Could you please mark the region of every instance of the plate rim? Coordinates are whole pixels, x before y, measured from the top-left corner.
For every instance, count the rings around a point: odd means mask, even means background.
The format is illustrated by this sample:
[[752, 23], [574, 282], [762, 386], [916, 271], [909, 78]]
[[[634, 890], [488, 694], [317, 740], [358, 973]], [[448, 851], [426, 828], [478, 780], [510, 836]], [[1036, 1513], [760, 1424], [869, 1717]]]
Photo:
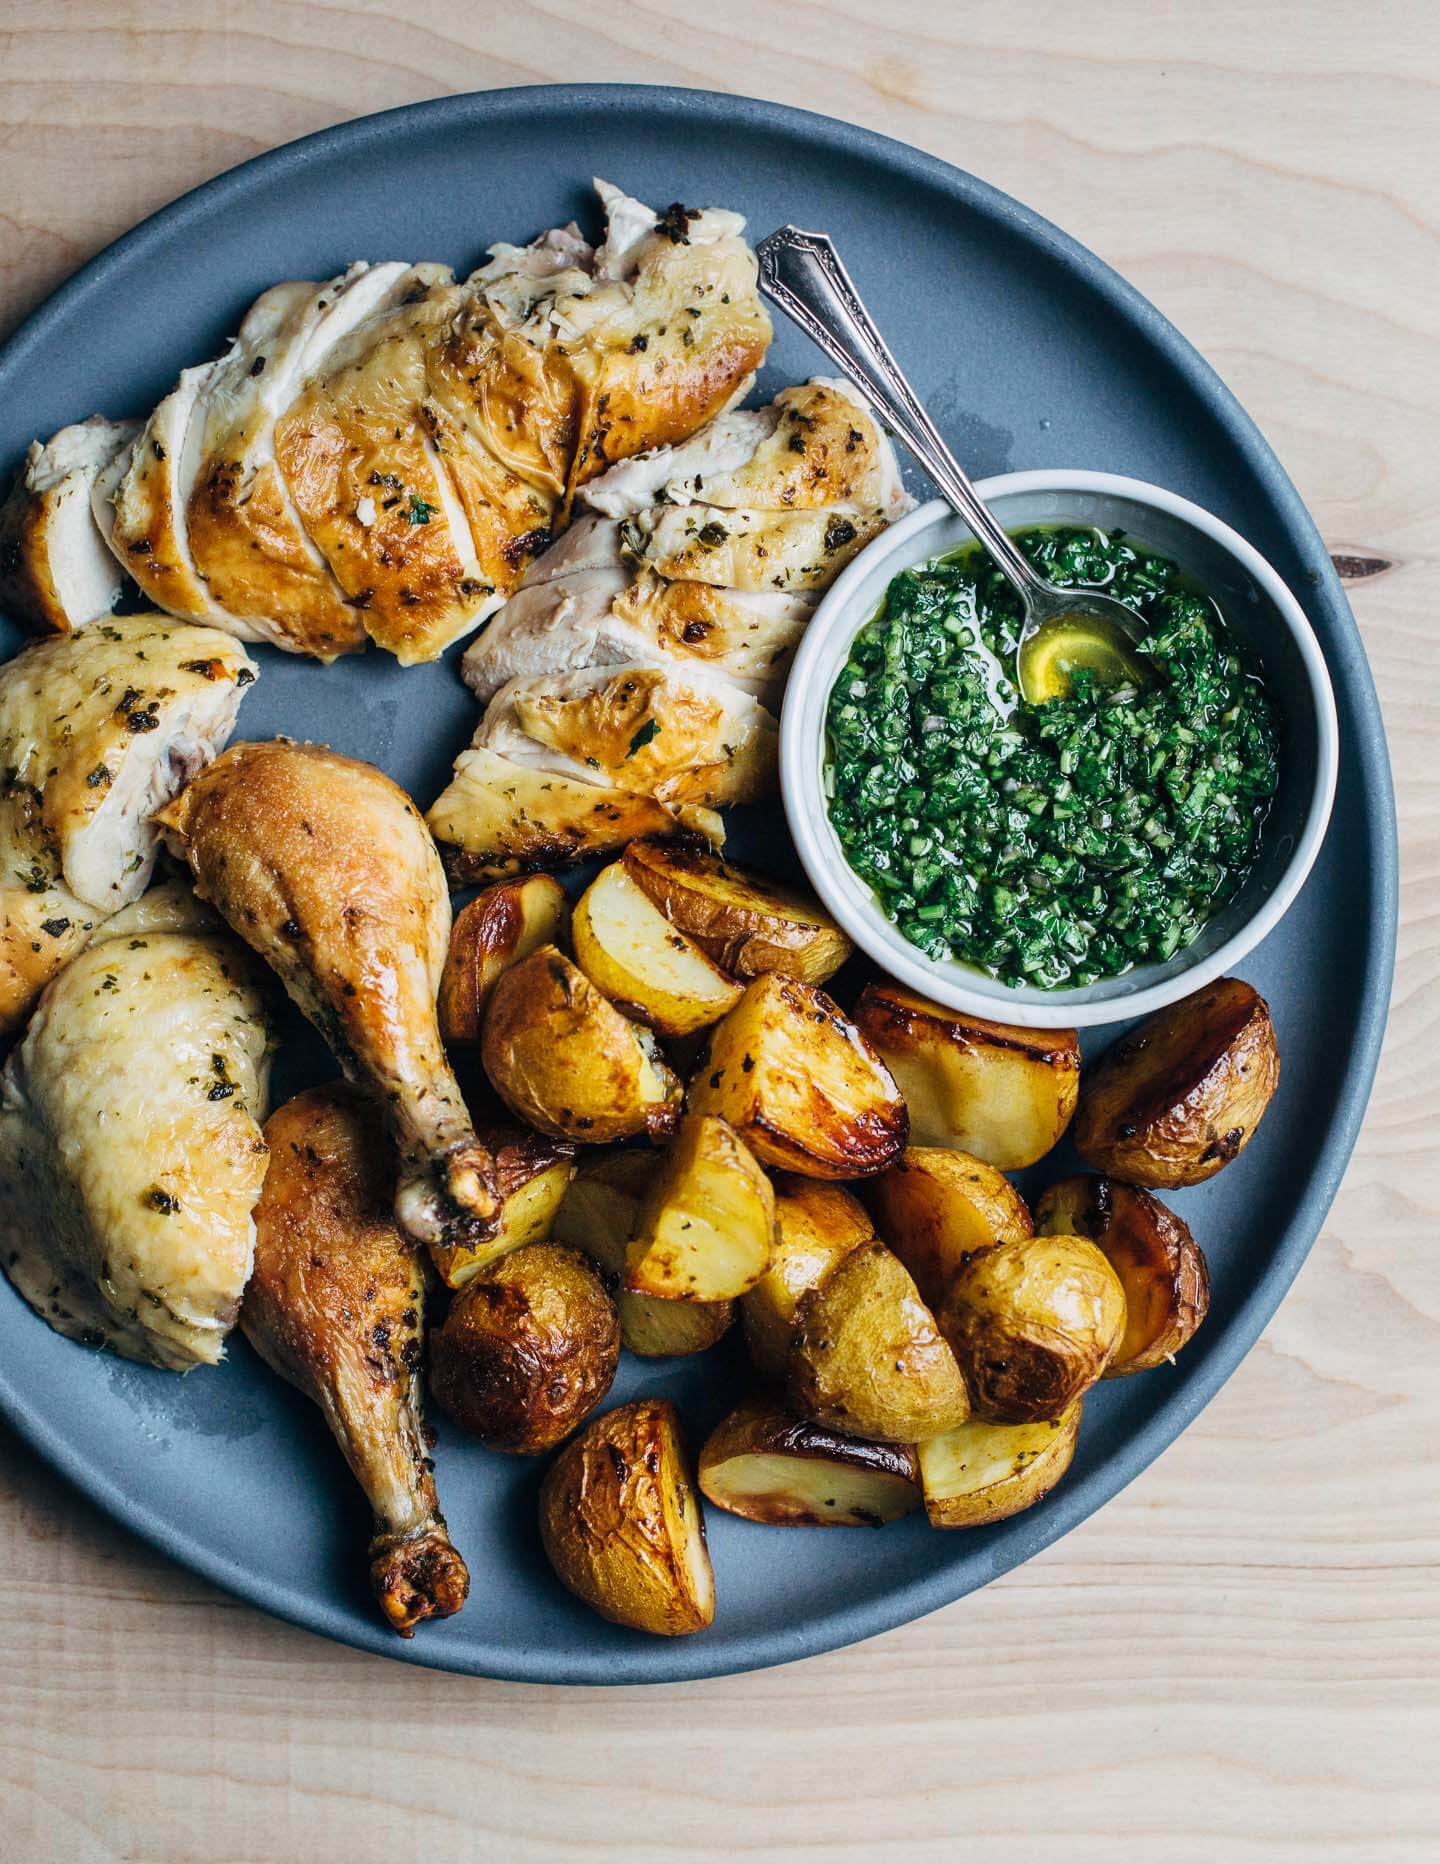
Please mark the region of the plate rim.
[[1298, 550], [1315, 558], [1300, 605], [1325, 613], [1325, 647], [1337, 693], [1343, 690], [1361, 724], [1353, 749], [1367, 783], [1378, 911], [1365, 946], [1355, 1044], [1323, 1159], [1266, 1266], [1197, 1372], [1093, 1472], [1054, 1491], [1041, 1510], [1026, 1516], [1025, 1552], [957, 1592], [945, 1565], [870, 1600], [807, 1615], [799, 1629], [770, 1631], [749, 1654], [707, 1645], [703, 1636], [633, 1653], [610, 1646], [556, 1651], [488, 1646], [478, 1658], [422, 1638], [403, 1644], [379, 1622], [358, 1621], [340, 1601], [259, 1585], [243, 1565], [172, 1525], [65, 1440], [0, 1370], [0, 1413], [35, 1453], [126, 1529], [212, 1584], [300, 1628], [367, 1652], [458, 1674], [555, 1685], [667, 1683], [749, 1672], [847, 1646], [913, 1621], [1027, 1562], [1117, 1495], [1180, 1435], [1230, 1378], [1274, 1314], [1323, 1227], [1357, 1139], [1373, 1086], [1389, 1010], [1398, 924], [1398, 837], [1395, 800], [1382, 716], [1360, 633], [1317, 527], [1280, 461], [1234, 393], [1169, 319], [1105, 261], [1037, 212], [962, 168], [893, 137], [819, 113], [733, 93], [670, 85], [536, 84], [460, 93], [353, 118], [267, 150], [189, 190], [122, 234], [45, 298], [0, 347], [0, 385], [45, 342], [50, 324], [105, 288], [111, 273], [147, 247], [257, 184], [279, 185], [310, 163], [423, 128], [467, 132], [501, 118], [574, 108], [715, 117], [879, 163], [956, 198], [1003, 234], [1039, 247], [1117, 316], [1140, 331], [1204, 404], [1260, 484]]

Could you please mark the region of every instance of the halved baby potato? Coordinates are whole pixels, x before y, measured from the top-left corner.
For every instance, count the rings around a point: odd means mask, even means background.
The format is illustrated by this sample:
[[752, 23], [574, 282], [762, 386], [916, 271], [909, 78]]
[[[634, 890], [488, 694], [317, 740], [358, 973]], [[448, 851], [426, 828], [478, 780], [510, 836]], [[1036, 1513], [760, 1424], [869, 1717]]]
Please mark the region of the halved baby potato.
[[503, 972], [544, 944], [562, 944], [571, 911], [564, 890], [552, 876], [539, 874], [489, 887], [463, 908], [453, 923], [437, 1004], [442, 1039], [447, 1046], [475, 1046], [480, 1042], [485, 1012], [494, 986]]
[[1046, 1235], [998, 1244], [972, 1258], [956, 1275], [938, 1315], [940, 1328], [956, 1353], [976, 1415], [998, 1422], [1020, 1423], [1059, 1418], [1099, 1379], [1120, 1345], [1125, 1325], [1125, 1295], [1116, 1274], [1097, 1245], [1079, 1236]]
[[596, 986], [619, 1008], [664, 1036], [682, 1037], [716, 1022], [738, 1003], [744, 988], [716, 966], [699, 946], [674, 927], [635, 881], [622, 861], [606, 867], [576, 903], [573, 921], [573, 943], [577, 963]]
[[970, 1414], [967, 1393], [956, 1358], [904, 1267], [878, 1238], [853, 1249], [799, 1302], [788, 1362], [786, 1397], [791, 1408], [806, 1419], [864, 1437], [910, 1445], [953, 1428]]
[[741, 1300], [741, 1312], [751, 1359], [762, 1376], [777, 1381], [784, 1379], [799, 1301], [852, 1249], [875, 1238], [874, 1227], [862, 1203], [840, 1186], [783, 1174], [777, 1181], [777, 1238], [771, 1262], [765, 1273]]
[[552, 1228], [554, 1240], [582, 1249], [598, 1264], [610, 1284], [620, 1320], [622, 1346], [640, 1356], [651, 1357], [683, 1356], [708, 1349], [729, 1329], [735, 1313], [734, 1302], [671, 1301], [629, 1292], [624, 1285], [628, 1270], [628, 1251], [643, 1197], [655, 1174], [655, 1158], [642, 1150], [626, 1150], [594, 1158], [581, 1166], [564, 1197]]
[[775, 970], [814, 985], [824, 983], [846, 961], [854, 947], [814, 897], [739, 868], [692, 844], [643, 840], [630, 843], [623, 860], [633, 880], [655, 902], [670, 923], [702, 947], [725, 972], [744, 981]]
[[479, 1136], [493, 1158], [495, 1185], [502, 1204], [495, 1234], [477, 1246], [430, 1244], [430, 1254], [445, 1284], [455, 1290], [510, 1252], [546, 1239], [575, 1170], [575, 1148], [568, 1143], [524, 1129], [505, 1127], [483, 1129]]
[[770, 1400], [754, 1399], [739, 1406], [713, 1432], [701, 1451], [697, 1480], [707, 1499], [732, 1513], [757, 1522], [786, 1526], [881, 1526], [920, 1507], [916, 1452], [909, 1446], [868, 1441], [796, 1418]]
[[1234, 1159], [1251, 1140], [1278, 1082], [1279, 1058], [1268, 1006], [1253, 988], [1239, 979], [1223, 978], [1151, 1016], [1118, 1042], [1087, 1073], [1072, 1137], [1082, 1159], [1098, 1171], [1147, 1188], [1177, 1188], [1205, 1181]]
[[659, 1164], [637, 1216], [635, 1232], [629, 1247], [626, 1286], [630, 1291], [672, 1301], [716, 1302], [739, 1297], [757, 1282], [769, 1266], [776, 1243], [776, 1201], [773, 1187], [753, 1155], [722, 1118], [693, 1112], [682, 1119], [678, 1132]]
[[690, 1109], [725, 1117], [762, 1163], [817, 1178], [843, 1180], [883, 1171], [903, 1149], [908, 1129], [905, 1103], [892, 1076], [851, 1022], [825, 993], [792, 977], [769, 972], [750, 984], [738, 1005], [717, 1025], [689, 1086]]
[[864, 1186], [864, 1198], [883, 1237], [914, 1278], [922, 1297], [934, 1310], [943, 1300], [954, 1276], [971, 1256], [997, 1242], [1022, 1239], [1034, 1233], [1031, 1217], [1020, 1194], [998, 1170], [967, 1153], [942, 1147], [909, 1145], [894, 1164]]
[[1204, 1253], [1181, 1218], [1145, 1190], [1109, 1178], [1081, 1174], [1061, 1181], [1044, 1192], [1036, 1208], [1037, 1227], [1042, 1234], [1059, 1233], [1087, 1237], [1103, 1252], [1120, 1281], [1125, 1294], [1126, 1323], [1121, 1342], [1103, 1377], [1117, 1377], [1170, 1362], [1202, 1323], [1209, 1306], [1209, 1279]]
[[645, 1133], [659, 1140], [675, 1130], [684, 1091], [649, 1032], [622, 1015], [568, 958], [547, 944], [505, 972], [494, 988], [484, 1022], [481, 1056], [486, 1075], [509, 1110], [541, 1132], [585, 1144], [600, 1144]]
[[868, 984], [854, 1011], [856, 1025], [895, 1076], [909, 1108], [911, 1141], [923, 1146], [954, 1146], [1002, 1170], [1020, 1169], [1045, 1155], [1056, 1143], [1074, 1115], [1079, 1090], [1081, 1050], [1074, 1029], [1038, 1030], [989, 1021], [949, 1009], [891, 982]]
[[698, 1495], [694, 1487], [675, 1407], [668, 1400], [642, 1399], [618, 1407], [593, 1420], [556, 1456], [541, 1490], [540, 1527], [544, 1548], [560, 1581], [599, 1614], [614, 1622], [658, 1635], [686, 1635], [708, 1627], [714, 1616], [714, 1582]]
[[1069, 1469], [1078, 1435], [1083, 1401], [1076, 1401], [1059, 1419], [1006, 1425], [973, 1417], [951, 1431], [918, 1445], [917, 1453], [926, 1512], [931, 1525], [942, 1529], [986, 1526], [1018, 1514], [1041, 1500]]

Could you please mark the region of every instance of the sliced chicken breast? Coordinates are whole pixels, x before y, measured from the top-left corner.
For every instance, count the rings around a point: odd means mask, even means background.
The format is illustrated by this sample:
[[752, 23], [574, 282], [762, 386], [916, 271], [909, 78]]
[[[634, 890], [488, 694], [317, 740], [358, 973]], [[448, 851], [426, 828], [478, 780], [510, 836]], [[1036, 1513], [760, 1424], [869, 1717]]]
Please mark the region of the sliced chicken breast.
[[0, 509], [0, 606], [33, 631], [65, 633], [111, 612], [123, 585], [123, 572], [95, 522], [90, 500], [98, 475], [136, 438], [139, 422], [111, 422], [98, 415], [60, 430], [47, 443], [33, 442], [12, 492]]
[[776, 404], [756, 410], [735, 409], [722, 414], [687, 441], [674, 446], [652, 449], [611, 466], [582, 489], [578, 501], [588, 509], [616, 519], [640, 513], [659, 503], [713, 502], [704, 488], [714, 479], [726, 479], [752, 459], [759, 446], [775, 432], [780, 419]]
[[789, 593], [823, 589], [858, 551], [887, 524], [884, 511], [841, 506], [775, 511], [750, 508], [714, 509], [702, 506], [661, 506], [622, 522], [622, 547], [635, 562], [670, 580], [696, 580], [732, 589]]

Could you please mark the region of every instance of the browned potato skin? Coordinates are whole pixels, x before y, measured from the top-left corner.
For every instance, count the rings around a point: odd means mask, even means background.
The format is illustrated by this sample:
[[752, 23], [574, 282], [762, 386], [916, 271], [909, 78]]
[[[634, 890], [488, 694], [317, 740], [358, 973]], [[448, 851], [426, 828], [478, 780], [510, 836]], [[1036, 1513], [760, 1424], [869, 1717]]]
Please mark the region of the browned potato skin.
[[493, 1177], [500, 1207], [495, 1233], [478, 1246], [432, 1244], [429, 1251], [446, 1286], [459, 1289], [472, 1277], [509, 1252], [544, 1239], [575, 1170], [575, 1146], [518, 1126], [496, 1126], [477, 1128], [478, 1136], [493, 1160]]
[[817, 1423], [879, 1441], [913, 1444], [956, 1427], [969, 1415], [970, 1405], [955, 1354], [920, 1299], [911, 1276], [878, 1238], [851, 1251], [800, 1301], [788, 1360], [787, 1401], [796, 1413]]
[[493, 1449], [512, 1454], [535, 1454], [549, 1449], [569, 1435], [610, 1390], [618, 1364], [621, 1337], [615, 1309], [594, 1266], [578, 1252], [542, 1242], [511, 1252], [457, 1293], [445, 1321], [431, 1339], [430, 1386], [437, 1403], [458, 1425]]
[[[1020, 1169], [1046, 1156], [1071, 1122], [1078, 1100], [1081, 1058], [1078, 1034], [1074, 1029], [1033, 1029], [965, 1015], [887, 981], [867, 985], [856, 1006], [854, 1022], [897, 1078], [910, 1109], [912, 1138], [921, 1145], [955, 1145], [1003, 1171]], [[1015, 1065], [1002, 1071], [1003, 1091], [997, 1091], [994, 1076], [996, 1060]]]
[[861, 1194], [885, 1240], [913, 1276], [923, 1300], [935, 1310], [943, 1301], [954, 1276], [972, 1255], [998, 1242], [1022, 1239], [1034, 1233], [1031, 1215], [1019, 1193], [998, 1170], [967, 1153], [948, 1147], [910, 1146], [888, 1170], [866, 1183]]
[[1013, 1517], [1041, 1501], [1069, 1469], [1078, 1437], [1084, 1400], [1080, 1400], [1057, 1420], [1025, 1424], [995, 1424], [975, 1417], [953, 1431], [919, 1446], [917, 1454], [927, 1515], [933, 1528], [952, 1529], [986, 1526]]
[[1182, 1219], [1147, 1191], [1104, 1177], [1077, 1174], [1047, 1189], [1035, 1209], [1040, 1233], [1074, 1234], [1092, 1240], [1114, 1268], [1126, 1295], [1126, 1327], [1121, 1343], [1103, 1376], [1109, 1379], [1149, 1369], [1171, 1360], [1203, 1322], [1209, 1306], [1209, 1280], [1205, 1256]]
[[1084, 1162], [1103, 1173], [1149, 1189], [1177, 1188], [1204, 1182], [1235, 1158], [1249, 1142], [1278, 1084], [1279, 1058], [1268, 1006], [1249, 984], [1225, 977], [1145, 1020], [1086, 1073], [1073, 1132], [1074, 1144]]
[[1085, 1237], [1049, 1235], [999, 1244], [975, 1256], [955, 1278], [938, 1316], [940, 1329], [955, 1351], [977, 1416], [995, 1422], [1022, 1423], [1057, 1419], [1100, 1378], [1122, 1339], [1126, 1312], [1122, 1285], [1101, 1251]]
[[494, 987], [504, 971], [543, 944], [561, 944], [569, 914], [569, 903], [559, 882], [549, 875], [533, 875], [525, 879], [501, 883], [487, 888], [461, 910], [454, 921], [437, 1004], [442, 1039], [447, 1047], [474, 1047], [480, 1043], [485, 1012]]
[[668, 1400], [640, 1399], [595, 1418], [561, 1452], [547, 1474], [541, 1491], [540, 1526], [544, 1548], [561, 1582], [607, 1620], [659, 1635], [686, 1635], [703, 1629], [714, 1620], [714, 1591], [700, 1507], [693, 1485], [675, 1408]]
[[863, 1205], [841, 1186], [781, 1173], [776, 1180], [777, 1241], [771, 1264], [758, 1283], [741, 1298], [740, 1307], [751, 1359], [762, 1376], [777, 1381], [784, 1379], [795, 1326], [796, 1311], [802, 1297], [819, 1283], [849, 1251], [874, 1238], [874, 1227]]
[[[742, 1404], [717, 1426], [700, 1453], [698, 1479], [703, 1494], [716, 1505], [750, 1520], [780, 1526], [879, 1526], [917, 1508], [921, 1501], [915, 1451], [909, 1446], [868, 1441], [795, 1417], [771, 1400], [756, 1398]], [[764, 1494], [746, 1494], [737, 1481], [737, 1471], [756, 1459], [777, 1460], [793, 1466], [783, 1488], [771, 1488]], [[865, 1496], [843, 1507], [827, 1491], [828, 1476], [838, 1477]]]
[[[481, 1059], [490, 1082], [512, 1113], [543, 1133], [585, 1144], [602, 1144], [644, 1133], [659, 1141], [674, 1131], [680, 1116], [683, 1088], [647, 1035], [621, 1015], [570, 960], [549, 944], [504, 972], [493, 990], [483, 1029]], [[639, 1057], [647, 1057], [661, 1095], [645, 1098], [639, 1089], [646, 1072]]]
[[852, 943], [812, 896], [788, 889], [767, 878], [735, 867], [693, 842], [632, 841], [623, 854], [627, 871], [677, 928], [701, 947], [722, 970], [745, 981], [777, 970], [812, 985], [824, 984], [852, 954]]

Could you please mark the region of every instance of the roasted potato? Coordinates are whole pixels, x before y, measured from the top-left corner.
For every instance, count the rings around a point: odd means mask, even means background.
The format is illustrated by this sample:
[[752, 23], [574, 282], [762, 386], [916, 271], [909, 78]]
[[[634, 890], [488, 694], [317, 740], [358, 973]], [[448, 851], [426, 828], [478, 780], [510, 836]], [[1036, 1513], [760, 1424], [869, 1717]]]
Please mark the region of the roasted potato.
[[537, 875], [488, 887], [460, 911], [453, 925], [437, 1003], [442, 1038], [447, 1046], [476, 1046], [480, 1043], [485, 1011], [496, 982], [503, 972], [544, 944], [561, 945], [570, 916], [569, 902], [559, 882], [549, 875]]
[[955, 1356], [900, 1261], [877, 1238], [850, 1251], [799, 1303], [787, 1367], [786, 1397], [792, 1409], [809, 1420], [864, 1437], [910, 1445], [953, 1428], [970, 1414], [967, 1394]]
[[767, 972], [780, 972], [815, 986], [826, 982], [851, 954], [851, 942], [813, 897], [736, 867], [692, 844], [635, 840], [625, 850], [624, 863], [633, 880], [652, 899], [672, 925], [697, 943], [725, 973], [747, 981]]
[[483, 1027], [481, 1059], [490, 1082], [510, 1110], [543, 1133], [588, 1144], [599, 1144], [643, 1133], [659, 1139], [673, 1131], [679, 1119], [683, 1088], [657, 1048], [653, 1035], [624, 1017], [559, 949], [547, 944], [505, 972], [494, 988]]
[[799, 1301], [853, 1248], [874, 1238], [874, 1227], [865, 1209], [852, 1194], [838, 1186], [783, 1174], [777, 1182], [777, 1237], [771, 1264], [755, 1286], [742, 1297], [741, 1310], [750, 1355], [761, 1376], [777, 1381], [784, 1379]]
[[724, 1334], [734, 1320], [734, 1302], [673, 1301], [629, 1292], [624, 1286], [629, 1242], [635, 1230], [640, 1204], [656, 1172], [653, 1155], [631, 1149], [595, 1158], [582, 1166], [568, 1190], [555, 1220], [554, 1239], [583, 1250], [597, 1262], [611, 1287], [620, 1320], [622, 1346], [644, 1357], [680, 1356], [706, 1350]]
[[1280, 1063], [1268, 1006], [1250, 985], [1225, 977], [1151, 1016], [1113, 1046], [1086, 1075], [1072, 1137], [1082, 1159], [1098, 1171], [1147, 1188], [1177, 1188], [1205, 1181], [1236, 1157], [1249, 1142], [1276, 1088]]
[[575, 1148], [567, 1142], [509, 1126], [482, 1129], [478, 1135], [494, 1161], [494, 1181], [502, 1203], [498, 1226], [490, 1239], [477, 1246], [431, 1243], [430, 1255], [447, 1286], [456, 1289], [509, 1252], [546, 1239], [575, 1169]]
[[616, 1310], [593, 1263], [580, 1252], [541, 1242], [511, 1252], [463, 1287], [430, 1344], [430, 1386], [437, 1403], [456, 1423], [492, 1448], [518, 1455], [546, 1451], [570, 1434], [610, 1390], [618, 1364], [621, 1337]]
[[951, 1431], [918, 1445], [917, 1453], [926, 1513], [931, 1524], [942, 1529], [986, 1526], [1022, 1512], [1041, 1500], [1064, 1475], [1072, 1460], [1084, 1401], [1076, 1401], [1058, 1419], [1018, 1424], [1000, 1424], [973, 1417]]
[[975, 1256], [956, 1275], [938, 1315], [940, 1328], [959, 1361], [976, 1415], [997, 1422], [1021, 1423], [1060, 1418], [1100, 1377], [1120, 1344], [1125, 1325], [1125, 1297], [1118, 1277], [1096, 1245], [1081, 1237], [1048, 1235], [997, 1244]]
[[541, 1491], [540, 1526], [544, 1548], [561, 1582], [605, 1619], [660, 1635], [684, 1635], [706, 1628], [714, 1617], [714, 1584], [700, 1504], [692, 1481], [675, 1407], [667, 1400], [642, 1399], [616, 1408], [593, 1420], [559, 1454], [545, 1478]]
[[725, 1117], [762, 1163], [821, 1179], [851, 1179], [879, 1172], [901, 1152], [908, 1132], [905, 1104], [889, 1071], [826, 994], [793, 978], [769, 972], [749, 985], [741, 1001], [715, 1029], [690, 1083], [690, 1109]]
[[1032, 1219], [1018, 1191], [995, 1168], [962, 1151], [930, 1146], [908, 1146], [894, 1165], [864, 1186], [863, 1196], [881, 1234], [914, 1278], [923, 1300], [934, 1309], [942, 1302], [954, 1276], [970, 1256], [995, 1243], [1025, 1238], [1033, 1233]]
[[923, 1146], [953, 1146], [1002, 1170], [1017, 1170], [1041, 1158], [1054, 1146], [1074, 1115], [1079, 1089], [1081, 1053], [1074, 1029], [1037, 1030], [988, 1021], [951, 1010], [889, 982], [868, 984], [856, 1006], [854, 1022], [897, 1080], [909, 1108], [911, 1141]]
[[1112, 1266], [1125, 1293], [1126, 1323], [1122, 1340], [1103, 1376], [1114, 1377], [1149, 1369], [1172, 1359], [1198, 1329], [1209, 1307], [1209, 1281], [1205, 1256], [1183, 1220], [1147, 1191], [1104, 1177], [1077, 1175], [1048, 1188], [1037, 1205], [1036, 1219], [1039, 1232], [1080, 1235], [1094, 1242]]
[[604, 869], [577, 902], [573, 920], [575, 961], [600, 991], [623, 1011], [666, 1037], [682, 1037], [716, 1022], [740, 1001], [742, 986], [717, 967], [703, 950], [675, 927], [631, 877], [623, 862], [616, 862]]
[[664, 1299], [708, 1303], [736, 1298], [755, 1284], [768, 1268], [774, 1252], [777, 1228], [775, 1191], [757, 1161], [726, 1122], [713, 1115], [686, 1114], [656, 1173], [640, 1208], [628, 1252], [626, 1286], [629, 1291]]
[[773, 1401], [755, 1399], [741, 1405], [715, 1429], [701, 1451], [698, 1474], [700, 1489], [709, 1500], [730, 1512], [758, 1522], [787, 1526], [878, 1526], [915, 1510], [921, 1502], [915, 1451], [910, 1446], [867, 1441], [794, 1417]]

